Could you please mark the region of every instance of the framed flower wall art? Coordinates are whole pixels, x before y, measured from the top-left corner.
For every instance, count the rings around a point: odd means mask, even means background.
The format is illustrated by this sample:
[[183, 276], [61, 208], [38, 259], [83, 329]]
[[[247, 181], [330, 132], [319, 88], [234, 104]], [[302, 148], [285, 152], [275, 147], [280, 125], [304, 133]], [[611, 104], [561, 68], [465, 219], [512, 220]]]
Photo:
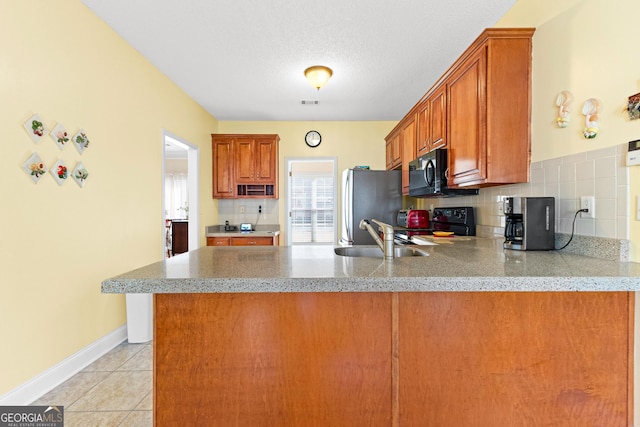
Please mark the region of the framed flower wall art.
[[33, 153], [22, 165], [22, 168], [29, 177], [37, 184], [47, 172], [47, 168], [40, 157], [37, 153]]
[[33, 142], [37, 144], [48, 132], [48, 130], [44, 123], [38, 114], [34, 114], [24, 123], [24, 127], [27, 132], [31, 138]]
[[72, 173], [71, 173], [73, 178], [76, 182], [81, 188], [83, 187], [89, 175], [88, 171], [87, 171], [82, 162], [79, 162], [74, 169]]
[[[78, 162], [73, 169], [60, 157], [49, 169], [37, 152], [33, 152], [26, 161], [21, 164], [21, 167], [34, 183], [38, 183], [46, 173], [50, 174], [60, 187], [70, 178], [74, 180], [82, 189], [88, 178], [89, 174], [86, 168], [82, 162]], [[57, 122], [50, 132], [37, 112], [23, 123], [23, 127], [30, 137], [34, 144], [38, 144], [40, 140], [48, 135], [62, 152], [68, 145], [74, 145], [81, 155], [89, 147], [90, 141], [84, 129], [81, 129], [71, 136], [66, 127], [61, 123]]]
[[62, 159], [59, 159], [51, 168], [49, 172], [54, 179], [59, 185], [63, 185], [69, 177], [70, 173], [67, 166]]
[[72, 138], [74, 145], [80, 154], [82, 154], [86, 148], [88, 148], [90, 142], [84, 130], [80, 129]]
[[63, 125], [58, 123], [52, 130], [49, 134], [60, 150], [64, 149], [70, 140], [68, 133]]

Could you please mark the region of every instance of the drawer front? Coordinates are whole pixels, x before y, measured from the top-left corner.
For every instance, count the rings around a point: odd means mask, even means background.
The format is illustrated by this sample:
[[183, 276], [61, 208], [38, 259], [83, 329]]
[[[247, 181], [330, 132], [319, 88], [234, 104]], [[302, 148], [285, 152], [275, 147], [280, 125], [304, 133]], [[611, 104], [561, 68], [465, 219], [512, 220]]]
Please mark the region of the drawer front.
[[207, 237], [207, 246], [230, 246], [230, 238], [226, 237]]
[[231, 240], [231, 246], [269, 246], [273, 245], [273, 238], [269, 237], [232, 237]]

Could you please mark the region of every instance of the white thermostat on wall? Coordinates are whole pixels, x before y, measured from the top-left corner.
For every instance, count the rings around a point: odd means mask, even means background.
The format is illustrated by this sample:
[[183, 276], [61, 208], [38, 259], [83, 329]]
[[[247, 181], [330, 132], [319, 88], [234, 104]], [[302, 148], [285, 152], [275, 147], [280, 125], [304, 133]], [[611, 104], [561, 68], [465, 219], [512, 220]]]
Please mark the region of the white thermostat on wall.
[[640, 165], [640, 140], [629, 141], [628, 145], [627, 162], [627, 166]]

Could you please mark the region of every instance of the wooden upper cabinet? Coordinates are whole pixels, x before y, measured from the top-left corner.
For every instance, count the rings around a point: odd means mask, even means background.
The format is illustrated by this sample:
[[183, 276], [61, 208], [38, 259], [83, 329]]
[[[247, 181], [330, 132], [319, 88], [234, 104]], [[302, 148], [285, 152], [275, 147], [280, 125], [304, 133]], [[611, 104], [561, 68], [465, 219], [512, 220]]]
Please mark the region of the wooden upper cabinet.
[[[214, 198], [246, 198], [251, 197], [278, 198], [278, 145], [279, 139], [278, 135], [238, 135], [212, 134], [214, 153], [213, 171], [214, 185]], [[221, 151], [224, 144], [228, 144], [230, 155], [223, 160], [220, 154], [216, 155], [216, 150]], [[222, 190], [228, 188], [226, 182], [230, 183], [230, 189], [226, 194]]]
[[416, 158], [416, 117], [409, 117], [402, 125], [400, 134], [401, 144], [401, 151], [402, 165], [401, 169], [402, 173], [402, 192], [405, 196], [409, 194], [409, 163]]
[[258, 183], [271, 183], [275, 181], [277, 156], [277, 148], [275, 139], [243, 139], [236, 140], [236, 182], [249, 184]]
[[256, 182], [273, 183], [277, 181], [277, 161], [278, 163], [277, 154], [278, 153], [277, 146], [277, 141], [274, 139], [258, 139], [255, 141], [256, 163], [255, 162], [257, 175], [255, 178]]
[[386, 139], [386, 169], [391, 170], [397, 168], [402, 163], [401, 153], [400, 132], [396, 131], [389, 135]]
[[235, 179], [237, 183], [254, 183], [254, 173], [256, 173], [255, 166], [254, 141], [252, 138], [238, 138], [235, 142], [236, 153], [235, 158]]
[[530, 128], [531, 106], [531, 40], [534, 29], [488, 29], [477, 39], [454, 66], [447, 80], [449, 168], [450, 183], [456, 186], [484, 186], [528, 182], [529, 176], [531, 135]]
[[420, 156], [429, 152], [430, 150], [430, 119], [431, 115], [430, 100], [428, 99], [420, 103], [417, 114], [418, 118], [417, 129], [416, 154]]
[[213, 167], [213, 198], [234, 198], [235, 194], [234, 189], [235, 185], [234, 178], [233, 139], [229, 138], [214, 138], [212, 139]]
[[418, 107], [416, 154], [416, 158], [437, 148], [442, 148], [446, 147], [446, 87], [443, 85], [432, 91], [428, 98], [421, 102]]
[[478, 183], [486, 178], [486, 160], [485, 135], [483, 128], [486, 118], [486, 112], [483, 107], [486, 102], [485, 74], [486, 70], [486, 56], [482, 50], [468, 59], [450, 79], [448, 85], [448, 97], [450, 101], [450, 107], [448, 119], [451, 144], [448, 159], [450, 167], [449, 176], [455, 184], [470, 182]]
[[[386, 151], [387, 169], [398, 168], [394, 158], [394, 138], [400, 138], [402, 170], [406, 167], [405, 163], [438, 148], [447, 148], [449, 185], [453, 187], [473, 186], [478, 187], [528, 182], [529, 178], [531, 135], [531, 60], [533, 28], [491, 28], [484, 31], [408, 113], [386, 138]], [[410, 139], [412, 131], [415, 139], [415, 145], [411, 149], [403, 142]], [[403, 190], [406, 185], [403, 173]]]
[[435, 91], [429, 99], [431, 106], [430, 133], [430, 142], [431, 150], [438, 148], [443, 148], [447, 146], [446, 133], [446, 88], [444, 85]]

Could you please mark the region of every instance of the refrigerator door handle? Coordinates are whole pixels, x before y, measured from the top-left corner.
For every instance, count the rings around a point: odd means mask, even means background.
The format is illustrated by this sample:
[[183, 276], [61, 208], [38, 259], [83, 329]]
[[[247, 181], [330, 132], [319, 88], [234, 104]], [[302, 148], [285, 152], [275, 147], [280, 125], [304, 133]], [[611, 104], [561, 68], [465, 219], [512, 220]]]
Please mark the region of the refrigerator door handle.
[[352, 200], [351, 195], [350, 189], [351, 173], [347, 173], [345, 184], [343, 191], [343, 209], [346, 214], [344, 220], [345, 224], [345, 228], [347, 235], [348, 242], [352, 242], [353, 237], [349, 222], [353, 220], [352, 215], [352, 207], [348, 200]]

